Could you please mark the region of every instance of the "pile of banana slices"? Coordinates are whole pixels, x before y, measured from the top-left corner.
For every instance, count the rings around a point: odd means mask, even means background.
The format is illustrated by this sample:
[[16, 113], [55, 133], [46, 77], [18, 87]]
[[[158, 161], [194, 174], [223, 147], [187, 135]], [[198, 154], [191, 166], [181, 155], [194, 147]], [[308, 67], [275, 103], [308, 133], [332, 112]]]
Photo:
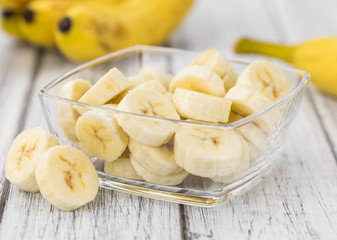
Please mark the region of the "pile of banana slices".
[[[65, 210], [75, 209], [92, 200], [98, 192], [98, 177], [89, 158], [96, 157], [105, 161], [104, 171], [109, 174], [120, 177], [145, 181], [156, 184], [167, 185], [178, 185], [190, 174], [211, 179], [217, 182], [230, 183], [242, 177], [252, 161], [257, 159], [281, 118], [281, 112], [275, 109], [248, 123], [237, 128], [225, 128], [223, 124], [234, 122], [262, 110], [289, 92], [291, 88], [290, 83], [283, 71], [277, 66], [267, 60], [257, 60], [252, 63], [238, 76], [225, 58], [215, 49], [209, 49], [197, 56], [193, 61], [174, 76], [160, 72], [148, 66], [143, 67], [137, 75], [127, 78], [116, 68], [112, 68], [93, 85], [88, 81], [80, 79], [71, 80], [61, 87], [59, 95], [64, 98], [101, 107], [91, 107], [59, 100], [57, 104], [58, 120], [64, 134], [77, 147], [59, 146], [57, 139], [40, 128], [26, 130], [17, 137], [8, 153], [6, 165], [6, 176], [13, 184], [26, 191], [35, 192], [39, 190], [53, 205]], [[211, 125], [202, 123], [215, 123]]]

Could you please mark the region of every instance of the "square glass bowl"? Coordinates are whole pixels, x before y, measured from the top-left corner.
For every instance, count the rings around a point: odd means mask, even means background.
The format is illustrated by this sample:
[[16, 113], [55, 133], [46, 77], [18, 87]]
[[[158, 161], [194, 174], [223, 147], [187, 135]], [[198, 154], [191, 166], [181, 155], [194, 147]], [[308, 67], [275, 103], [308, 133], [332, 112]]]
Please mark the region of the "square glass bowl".
[[[215, 129], [226, 135], [230, 130], [240, 135], [248, 142], [250, 159], [249, 165], [237, 172], [234, 176], [228, 177], [222, 182], [215, 182], [207, 178], [189, 174], [182, 183], [174, 186], [167, 186], [149, 183], [145, 181], [128, 179], [109, 175], [103, 172], [104, 161], [95, 157], [91, 158], [97, 170], [101, 187], [109, 189], [177, 203], [209, 207], [215, 206], [246, 190], [257, 183], [260, 178], [272, 167], [278, 155], [288, 127], [298, 109], [301, 98], [310, 77], [308, 73], [296, 70], [284, 69], [293, 89], [286, 95], [268, 107], [259, 112], [237, 121], [229, 124], [217, 124], [168, 119], [123, 112], [108, 108], [86, 104], [59, 97], [58, 92], [61, 86], [70, 81], [79, 78], [87, 80], [93, 84], [111, 68], [116, 67], [128, 77], [136, 75], [144, 65], [150, 66], [162, 72], [175, 74], [189, 64], [199, 53], [170, 48], [141, 46], [135, 46], [99, 58], [78, 67], [56, 79], [40, 90], [39, 95], [44, 114], [51, 132], [57, 136], [62, 144], [77, 147], [76, 143], [69, 141], [60, 125], [57, 110], [58, 104], [68, 104], [72, 107], [76, 105], [113, 114], [119, 114], [136, 121], [147, 121], [156, 124], [164, 124], [176, 127], [189, 127], [201, 129], [206, 132]], [[229, 61], [237, 74], [241, 73], [250, 63], [238, 61]]]

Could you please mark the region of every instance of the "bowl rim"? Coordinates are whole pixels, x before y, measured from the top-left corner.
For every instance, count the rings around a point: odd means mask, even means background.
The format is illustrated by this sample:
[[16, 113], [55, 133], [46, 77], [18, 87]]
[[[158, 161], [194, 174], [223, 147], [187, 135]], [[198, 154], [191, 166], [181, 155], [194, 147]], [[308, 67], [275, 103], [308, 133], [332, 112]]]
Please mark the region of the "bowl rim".
[[[283, 70], [293, 74], [297, 74], [300, 78], [299, 83], [284, 96], [271, 104], [267, 107], [257, 112], [232, 123], [213, 123], [205, 122], [189, 121], [178, 119], [166, 118], [123, 111], [107, 107], [88, 104], [61, 97], [57, 95], [49, 93], [48, 91], [55, 86], [67, 78], [81, 71], [100, 64], [112, 59], [136, 53], [146, 53], [169, 54], [200, 54], [195, 51], [186, 50], [175, 48], [140, 45], [134, 46], [117, 51], [111, 53], [87, 62], [80, 65], [71, 70], [66, 72], [49, 83], [40, 89], [38, 93], [39, 97], [44, 97], [53, 98], [57, 100], [67, 102], [81, 106], [124, 114], [137, 116], [146, 119], [146, 118], [155, 119], [163, 121], [169, 121], [178, 123], [189, 124], [197, 126], [203, 126], [231, 129], [237, 128], [260, 117], [280, 105], [284, 103], [301, 92], [309, 83], [310, 75], [308, 72], [291, 68], [280, 67]], [[248, 65], [252, 62], [232, 59], [228, 59], [229, 62], [239, 64]]]

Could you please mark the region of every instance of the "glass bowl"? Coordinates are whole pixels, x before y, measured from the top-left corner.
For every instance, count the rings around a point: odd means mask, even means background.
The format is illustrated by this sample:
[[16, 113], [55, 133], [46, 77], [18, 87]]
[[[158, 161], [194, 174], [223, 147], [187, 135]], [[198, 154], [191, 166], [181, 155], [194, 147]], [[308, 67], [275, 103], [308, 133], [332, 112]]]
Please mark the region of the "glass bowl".
[[[250, 165], [234, 174], [236, 175], [216, 183], [209, 178], [196, 176], [191, 174], [180, 184], [173, 186], [168, 186], [150, 183], [145, 181], [128, 179], [110, 175], [103, 172], [104, 161], [95, 157], [91, 158], [97, 170], [100, 181], [100, 186], [104, 188], [177, 203], [209, 207], [215, 206], [246, 190], [257, 183], [260, 178], [273, 166], [278, 155], [288, 127], [298, 109], [300, 100], [309, 80], [309, 74], [302, 71], [290, 69], [283, 69], [291, 82], [292, 90], [286, 95], [266, 108], [252, 115], [229, 124], [217, 124], [160, 118], [119, 111], [114, 109], [82, 103], [63, 98], [58, 96], [58, 91], [63, 84], [77, 78], [86, 79], [93, 84], [112, 67], [116, 67], [128, 77], [136, 75], [143, 66], [147, 65], [163, 72], [175, 74], [191, 62], [199, 53], [176, 49], [159, 47], [139, 46], [134, 46], [99, 58], [79, 66], [54, 80], [39, 91], [40, 100], [44, 114], [51, 132], [57, 136], [62, 144], [76, 146], [77, 144], [68, 140], [59, 123], [57, 111], [57, 105], [61, 103], [85, 107], [95, 110], [104, 111], [114, 114], [119, 114], [138, 121], [153, 121], [153, 124], [169, 124], [176, 127], [189, 127], [201, 129], [206, 132], [213, 128], [224, 134], [233, 131], [240, 134], [249, 144]], [[250, 63], [238, 61], [229, 61], [238, 75]], [[262, 132], [259, 126], [264, 126]]]

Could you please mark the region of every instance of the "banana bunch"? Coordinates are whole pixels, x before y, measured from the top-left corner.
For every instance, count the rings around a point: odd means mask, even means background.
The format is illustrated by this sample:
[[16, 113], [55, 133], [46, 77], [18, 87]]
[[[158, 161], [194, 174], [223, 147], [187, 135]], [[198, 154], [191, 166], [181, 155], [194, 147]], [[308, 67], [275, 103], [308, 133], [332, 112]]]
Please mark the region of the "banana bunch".
[[[257, 60], [250, 65], [238, 76], [225, 58], [215, 49], [209, 49], [197, 56], [190, 64], [174, 75], [160, 72], [148, 66], [143, 67], [137, 75], [127, 77], [116, 68], [112, 68], [93, 85], [82, 79], [72, 80], [61, 87], [59, 96], [79, 102], [77, 104], [59, 100], [57, 107], [59, 123], [66, 137], [89, 156], [94, 156], [105, 161], [105, 172], [114, 176], [146, 181], [151, 183], [165, 185], [178, 185], [190, 174], [208, 178], [218, 182], [230, 183], [244, 176], [251, 162], [256, 160], [263, 151], [268, 141], [281, 118], [281, 113], [277, 110], [269, 111], [253, 121], [235, 129], [225, 128], [221, 124], [232, 123], [252, 114], [259, 112], [290, 91], [291, 86], [286, 76], [280, 68], [266, 60]], [[201, 126], [203, 122], [215, 124]]]
[[18, 0], [14, 1], [6, 0], [0, 0], [0, 5], [4, 6], [2, 17], [2, 21], [3, 29], [10, 34], [40, 47], [47, 48], [57, 47], [65, 56], [72, 60], [79, 61], [87, 61], [114, 51], [137, 44], [154, 45], [163, 43], [179, 24], [187, 13], [193, 3], [193, 0], [173, 0], [169, 1], [159, 0], [73, 0], [69, 1], [65, 0]]

